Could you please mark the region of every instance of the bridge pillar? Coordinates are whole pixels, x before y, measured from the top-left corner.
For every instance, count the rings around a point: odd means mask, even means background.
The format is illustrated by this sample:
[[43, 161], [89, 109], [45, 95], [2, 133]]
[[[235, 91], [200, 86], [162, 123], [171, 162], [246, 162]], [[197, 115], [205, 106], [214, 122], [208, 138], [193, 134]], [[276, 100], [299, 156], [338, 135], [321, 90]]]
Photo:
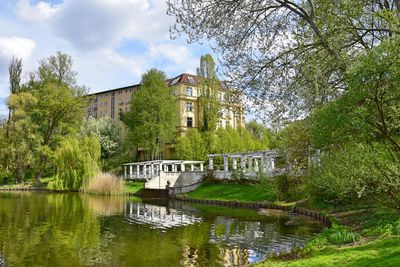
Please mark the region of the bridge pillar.
[[136, 172], [137, 178], [140, 178], [140, 165], [136, 165]]
[[235, 156], [233, 159], [233, 169], [236, 170], [237, 168], [237, 159]]
[[266, 172], [266, 165], [265, 167], [266, 163], [266, 157], [265, 152], [261, 157], [261, 167], [260, 171], [261, 175], [264, 175]]
[[203, 163], [200, 163], [200, 171], [203, 172], [204, 171], [204, 167]]
[[228, 168], [228, 156], [225, 155], [224, 158], [224, 177], [227, 178], [229, 169]]
[[194, 164], [191, 164], [191, 172], [194, 172]]
[[244, 172], [245, 171], [246, 165], [246, 160], [244, 155], [242, 155], [241, 158], [241, 163], [240, 161], [241, 168]]
[[253, 160], [252, 156], [248, 156], [248, 175], [251, 176], [253, 172], [253, 168], [252, 163], [253, 165]]
[[213, 157], [209, 157], [209, 170], [213, 170], [214, 169], [213, 164]]
[[124, 168], [124, 178], [127, 179], [127, 165], [125, 165]]
[[133, 178], [133, 165], [130, 165], [130, 166], [129, 170], [130, 168], [129, 176], [132, 180]]
[[185, 172], [185, 165], [182, 161], [181, 166], [181, 172]]

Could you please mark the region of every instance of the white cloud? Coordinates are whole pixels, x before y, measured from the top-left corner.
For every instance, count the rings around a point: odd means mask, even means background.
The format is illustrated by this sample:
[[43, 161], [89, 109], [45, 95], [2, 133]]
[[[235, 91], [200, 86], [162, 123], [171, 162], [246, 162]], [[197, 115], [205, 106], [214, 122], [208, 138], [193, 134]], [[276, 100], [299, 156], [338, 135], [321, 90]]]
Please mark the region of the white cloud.
[[10, 37], [6, 37], [0, 36], [0, 73], [4, 73], [7, 68], [12, 57], [22, 58], [24, 61], [29, 60], [36, 46], [35, 42], [31, 40], [26, 38], [16, 37], [14, 36]]
[[29, 0], [20, 0], [17, 5], [16, 11], [17, 15], [25, 21], [27, 22], [34, 23], [42, 23], [46, 22], [54, 16], [57, 12], [57, 6], [53, 6], [50, 4], [46, 2], [42, 1], [38, 2], [36, 5], [32, 5]]
[[166, 15], [166, 5], [165, 1], [157, 0], [68, 0], [56, 7], [50, 7], [52, 11], [52, 15], [47, 17], [53, 28], [55, 34], [63, 38], [72, 44], [78, 49], [89, 51], [90, 50], [112, 46], [114, 47], [123, 39], [131, 39], [145, 41], [166, 40], [169, 36], [169, 26], [172, 22], [172, 18]]

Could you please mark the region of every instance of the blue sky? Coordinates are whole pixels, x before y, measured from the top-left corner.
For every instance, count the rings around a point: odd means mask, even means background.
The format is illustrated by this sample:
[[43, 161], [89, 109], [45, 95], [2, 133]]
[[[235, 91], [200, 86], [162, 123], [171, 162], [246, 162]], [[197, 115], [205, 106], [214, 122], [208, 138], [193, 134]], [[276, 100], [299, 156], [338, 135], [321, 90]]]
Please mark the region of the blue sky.
[[208, 44], [187, 44], [184, 36], [177, 40], [170, 40], [169, 35], [169, 28], [175, 19], [166, 15], [166, 5], [165, 0], [49, 0], [45, 1], [33, 0], [0, 0], [0, 115], [6, 114], [7, 110], [5, 104], [8, 94], [8, 78], [7, 67], [12, 56], [22, 57], [26, 78], [28, 71], [36, 70], [39, 60], [61, 51], [71, 55], [74, 61], [74, 70], [78, 72], [78, 82], [90, 88], [91, 93], [99, 91], [138, 83], [142, 74], [153, 66], [166, 72], [168, 76], [174, 76], [184, 72], [194, 73], [199, 63], [200, 54], [213, 53]]

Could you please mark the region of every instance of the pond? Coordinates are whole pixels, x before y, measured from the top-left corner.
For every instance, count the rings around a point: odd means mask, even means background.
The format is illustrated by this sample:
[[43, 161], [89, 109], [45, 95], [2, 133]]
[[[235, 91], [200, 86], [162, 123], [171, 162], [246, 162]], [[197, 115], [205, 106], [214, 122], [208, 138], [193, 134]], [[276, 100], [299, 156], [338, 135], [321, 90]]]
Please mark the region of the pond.
[[266, 215], [261, 211], [190, 204], [176, 201], [143, 201], [137, 198], [113, 197], [100, 197], [76, 194], [24, 193], [0, 193], [0, 266], [164, 266], [244, 266], [262, 260], [267, 253], [288, 251], [294, 247], [303, 246], [312, 235], [322, 230], [323, 226], [307, 218], [281, 213]]

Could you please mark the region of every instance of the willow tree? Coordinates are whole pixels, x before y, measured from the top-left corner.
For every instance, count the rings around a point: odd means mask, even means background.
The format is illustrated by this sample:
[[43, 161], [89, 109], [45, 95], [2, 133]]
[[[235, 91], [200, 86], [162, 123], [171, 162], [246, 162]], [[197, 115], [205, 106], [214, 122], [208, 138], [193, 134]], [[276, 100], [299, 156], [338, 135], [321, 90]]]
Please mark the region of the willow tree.
[[99, 140], [94, 136], [92, 137], [86, 137], [79, 140], [74, 137], [67, 138], [61, 141], [60, 145], [55, 154], [55, 160], [57, 171], [55, 184], [52, 185], [54, 189], [67, 190], [78, 190], [85, 186], [90, 179], [99, 171], [98, 163], [100, 159], [101, 149]]
[[172, 90], [165, 81], [166, 77], [165, 73], [156, 69], [152, 69], [143, 75], [139, 89], [132, 94], [131, 107], [131, 111], [123, 115], [123, 120], [129, 129], [129, 137], [133, 145], [150, 153], [150, 158], [155, 159], [159, 154], [165, 143], [172, 141], [176, 130], [176, 125], [178, 117], [178, 112]]

